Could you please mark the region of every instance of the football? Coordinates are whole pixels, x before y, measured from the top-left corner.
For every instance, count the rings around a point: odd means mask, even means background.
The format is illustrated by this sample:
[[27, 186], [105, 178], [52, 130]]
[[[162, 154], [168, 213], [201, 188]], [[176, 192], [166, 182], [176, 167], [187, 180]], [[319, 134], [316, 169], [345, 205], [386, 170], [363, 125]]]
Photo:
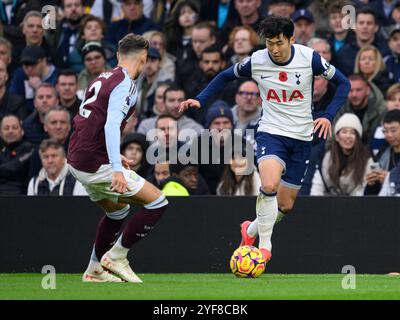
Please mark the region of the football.
[[236, 277], [247, 278], [256, 278], [260, 276], [264, 271], [266, 266], [266, 262], [260, 250], [253, 246], [241, 246], [235, 250], [230, 260], [230, 267], [232, 272]]

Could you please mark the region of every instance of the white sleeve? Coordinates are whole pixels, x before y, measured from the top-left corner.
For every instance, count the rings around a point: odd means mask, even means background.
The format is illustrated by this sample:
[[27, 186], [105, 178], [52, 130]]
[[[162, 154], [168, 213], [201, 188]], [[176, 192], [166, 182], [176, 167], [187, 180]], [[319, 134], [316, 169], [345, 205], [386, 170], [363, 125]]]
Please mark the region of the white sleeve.
[[31, 178], [31, 179], [28, 186], [27, 195], [30, 196], [34, 196], [34, 178]]
[[390, 193], [390, 181], [389, 183], [390, 171], [386, 176], [383, 183], [380, 191], [378, 195], [379, 196], [391, 196]]
[[312, 181], [312, 187], [311, 185], [310, 195], [313, 196], [323, 196], [325, 193], [325, 187], [319, 170], [317, 169], [314, 174]]

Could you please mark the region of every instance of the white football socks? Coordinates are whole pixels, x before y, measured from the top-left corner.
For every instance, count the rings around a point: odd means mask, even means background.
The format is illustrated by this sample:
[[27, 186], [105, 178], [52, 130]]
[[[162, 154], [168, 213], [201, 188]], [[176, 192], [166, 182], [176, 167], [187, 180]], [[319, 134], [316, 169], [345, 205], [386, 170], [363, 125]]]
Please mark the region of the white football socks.
[[128, 253], [130, 249], [128, 248], [123, 247], [121, 243], [122, 235], [122, 233], [114, 245], [108, 252], [109, 255], [111, 259], [115, 260], [122, 259], [126, 258]]
[[[247, 229], [247, 233], [250, 237], [254, 237], [258, 236], [258, 218], [254, 219]], [[276, 220], [275, 223], [276, 224], [282, 220], [285, 216], [287, 214], [282, 213], [278, 208], [278, 215]]]
[[278, 215], [278, 207], [276, 193], [274, 194], [268, 195], [262, 192], [261, 191], [257, 198], [256, 209], [258, 223], [259, 243], [259, 248], [265, 248], [270, 251], [272, 250], [271, 238], [274, 225]]

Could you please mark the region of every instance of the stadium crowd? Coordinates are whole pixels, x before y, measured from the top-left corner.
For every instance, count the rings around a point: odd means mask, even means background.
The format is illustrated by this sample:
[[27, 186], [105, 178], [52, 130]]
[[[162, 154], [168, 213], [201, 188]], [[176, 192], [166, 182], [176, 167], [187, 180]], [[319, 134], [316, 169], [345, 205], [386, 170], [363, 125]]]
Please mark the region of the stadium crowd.
[[[400, 195], [400, 1], [394, 0], [304, 0], [64, 0], [60, 1], [18, 0], [1, 0], [0, 9], [0, 195], [86, 195], [85, 189], [69, 174], [66, 164], [69, 137], [73, 129], [72, 120], [78, 113], [84, 93], [94, 78], [116, 66], [116, 48], [120, 39], [130, 32], [143, 35], [150, 43], [148, 58], [143, 72], [136, 82], [138, 94], [135, 116], [130, 118], [121, 138], [121, 153], [134, 161], [132, 169], [159, 187], [167, 195], [256, 195], [260, 186], [260, 180], [253, 157], [244, 151], [254, 150], [254, 131], [262, 111], [260, 92], [255, 81], [248, 79], [235, 80], [216, 96], [210, 98], [199, 110], [188, 110], [183, 114], [178, 112], [180, 103], [187, 98], [193, 98], [223, 69], [241, 61], [257, 50], [265, 48], [264, 40], [259, 38], [257, 31], [260, 21], [269, 14], [291, 17], [295, 25], [296, 42], [311, 47], [348, 77], [351, 83], [351, 90], [346, 103], [332, 123], [333, 137], [327, 141], [314, 136], [312, 152], [300, 195]], [[320, 77], [314, 77], [313, 116], [322, 115], [335, 93], [334, 85]], [[189, 163], [180, 161], [180, 152], [187, 152], [194, 144], [198, 151], [191, 155]], [[214, 129], [218, 134], [204, 140], [204, 129]], [[356, 8], [354, 17], [342, 10], [347, 5]], [[232, 141], [244, 142], [240, 150], [235, 149]], [[150, 161], [148, 154], [156, 155], [157, 161]], [[217, 158], [213, 157], [212, 150], [220, 151]], [[226, 136], [227, 132], [232, 134], [230, 140]], [[148, 135], [155, 131], [154, 139]], [[203, 162], [205, 154], [210, 156]]]

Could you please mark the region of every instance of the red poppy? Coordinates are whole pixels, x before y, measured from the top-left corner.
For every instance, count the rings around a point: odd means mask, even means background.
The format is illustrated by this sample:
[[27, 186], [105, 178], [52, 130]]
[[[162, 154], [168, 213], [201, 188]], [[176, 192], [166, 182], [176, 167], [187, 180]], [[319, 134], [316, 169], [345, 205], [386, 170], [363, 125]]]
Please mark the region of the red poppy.
[[288, 79], [287, 73], [285, 72], [280, 72], [279, 75], [279, 80], [282, 82], [286, 82]]
[[11, 156], [14, 157], [17, 155], [16, 151], [14, 150], [12, 151], [11, 152]]

